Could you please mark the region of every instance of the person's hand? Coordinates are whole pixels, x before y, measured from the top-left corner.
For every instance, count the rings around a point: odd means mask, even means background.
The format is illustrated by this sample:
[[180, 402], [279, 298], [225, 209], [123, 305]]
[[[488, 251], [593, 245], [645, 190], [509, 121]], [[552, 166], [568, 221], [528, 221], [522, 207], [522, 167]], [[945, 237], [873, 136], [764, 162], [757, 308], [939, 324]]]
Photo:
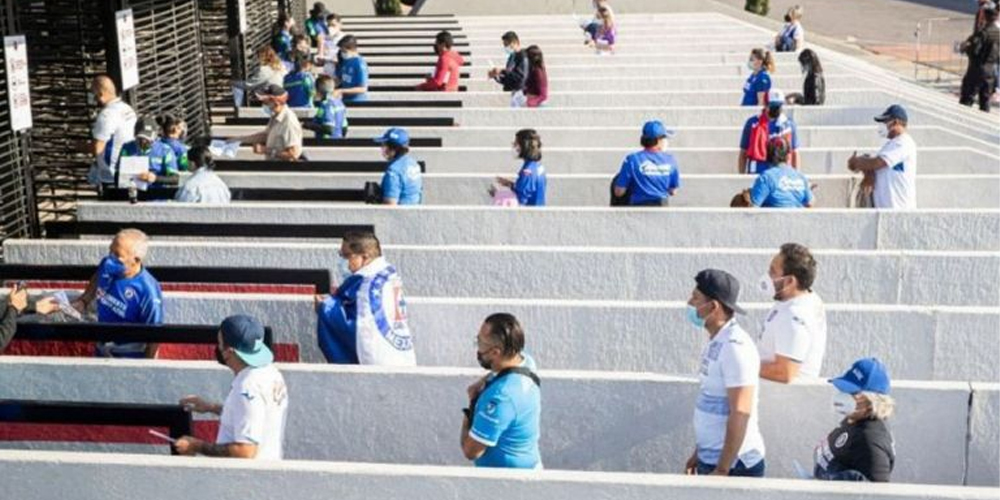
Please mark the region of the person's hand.
[[18, 314], [19, 314], [25, 310], [27, 306], [27, 290], [23, 289], [18, 290], [16, 286], [13, 286], [8, 297], [9, 304], [14, 307]]
[[206, 401], [200, 397], [195, 395], [190, 395], [182, 398], [178, 403], [183, 406], [185, 411], [199, 413], [212, 413], [214, 409], [215, 405]]
[[470, 402], [478, 397], [485, 387], [486, 383], [486, 375], [467, 387], [467, 392]]
[[493, 68], [488, 71], [488, 77], [491, 78], [497, 78], [502, 70], [499, 68]]
[[318, 312], [322, 304], [326, 299], [327, 295], [323, 295], [317, 294], [318, 295], [314, 295], [314, 309]]
[[692, 454], [692, 456], [687, 460], [684, 471], [686, 475], [697, 475], [697, 466], [698, 460], [696, 454]]
[[495, 178], [495, 182], [499, 185], [501, 186], [510, 188], [514, 183], [510, 180], [506, 178], [500, 177], [499, 176]]
[[497, 187], [491, 184], [488, 188], [487, 192], [490, 197], [495, 197], [497, 193]]
[[181, 455], [193, 456], [197, 454], [198, 450], [200, 450], [204, 441], [190, 436], [183, 436], [174, 443], [173, 446], [177, 453]]
[[860, 186], [863, 194], [869, 196], [873, 194], [874, 186], [874, 176], [866, 176], [862, 181]]
[[857, 170], [857, 166], [856, 164], [858, 156], [856, 151], [854, 151], [848, 161], [848, 162], [847, 166], [849, 170], [853, 172]]
[[137, 179], [144, 182], [153, 183], [156, 181], [157, 177], [155, 173], [147, 171], [148, 172], [143, 172], [136, 176]]
[[344, 94], [343, 90], [339, 89], [335, 89], [331, 94], [332, 99], [342, 99]]
[[252, 149], [253, 153], [255, 154], [262, 155], [266, 153], [266, 145], [264, 144], [253, 144]]
[[[77, 310], [81, 314], [85, 314], [87, 307], [87, 305], [82, 297], [78, 297], [70, 302], [71, 307]], [[58, 304], [56, 304], [56, 309], [58, 309]]]

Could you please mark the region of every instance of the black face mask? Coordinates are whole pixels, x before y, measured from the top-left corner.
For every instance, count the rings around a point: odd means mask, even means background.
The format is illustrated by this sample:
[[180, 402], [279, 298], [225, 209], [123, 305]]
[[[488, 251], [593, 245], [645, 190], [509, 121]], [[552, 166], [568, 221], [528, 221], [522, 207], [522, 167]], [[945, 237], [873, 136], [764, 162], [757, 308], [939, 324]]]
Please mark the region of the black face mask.
[[223, 354], [223, 352], [219, 347], [217, 344], [215, 348], [215, 353], [216, 361], [220, 364], [224, 366], [228, 366]]
[[483, 354], [477, 351], [477, 360], [482, 368], [489, 370], [493, 370], [492, 369], [491, 363], [483, 358]]
[[769, 118], [773, 119], [777, 119], [781, 114], [781, 107], [773, 107], [769, 106], [768, 109], [768, 114]]

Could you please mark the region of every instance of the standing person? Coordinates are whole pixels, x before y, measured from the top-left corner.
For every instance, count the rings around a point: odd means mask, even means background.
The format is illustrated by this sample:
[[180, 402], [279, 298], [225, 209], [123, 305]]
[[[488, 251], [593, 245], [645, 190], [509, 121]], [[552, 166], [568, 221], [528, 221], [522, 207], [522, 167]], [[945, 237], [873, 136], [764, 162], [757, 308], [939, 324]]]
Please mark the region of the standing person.
[[422, 203], [422, 174], [418, 162], [409, 155], [409, 136], [406, 130], [401, 128], [390, 128], [382, 136], [375, 139], [376, 143], [381, 145], [381, 152], [383, 156], [389, 163], [381, 182], [383, 204], [390, 205], [418, 205]]
[[984, 10], [986, 25], [981, 29], [977, 31], [961, 44], [961, 49], [969, 58], [967, 70], [963, 78], [961, 88], [960, 104], [971, 107], [977, 98], [979, 102], [979, 110], [989, 112], [993, 93], [997, 86], [997, 66], [1000, 62], [1000, 27], [997, 23], [998, 12], [994, 9]]
[[177, 160], [172, 148], [168, 145], [158, 140], [157, 125], [151, 117], [144, 117], [137, 122], [134, 134], [135, 140], [125, 144], [121, 151], [121, 157], [145, 157], [149, 159], [149, 169], [136, 177], [136, 180], [149, 183], [176, 185], [178, 180], [178, 169]]
[[547, 102], [548, 96], [548, 80], [542, 50], [536, 45], [532, 45], [525, 50], [530, 69], [528, 77], [526, 81], [524, 92], [526, 99], [526, 105], [530, 108], [541, 107]]
[[754, 151], [755, 141], [754, 135], [759, 125], [762, 134], [763, 126], [760, 121], [766, 117], [767, 123], [767, 142], [778, 137], [784, 138], [790, 149], [788, 150], [787, 163], [797, 170], [800, 166], [798, 150], [799, 143], [795, 121], [784, 114], [783, 109], [786, 100], [784, 95], [780, 90], [772, 89], [767, 94], [767, 106], [762, 114], [751, 116], [745, 123], [741, 134], [740, 151], [738, 158], [738, 173], [759, 174], [763, 173], [773, 166], [767, 159], [767, 151]]
[[280, 12], [273, 28], [272, 39], [272, 47], [282, 61], [290, 62], [293, 50], [293, 40], [292, 29], [295, 23], [294, 18], [284, 12]]
[[521, 206], [544, 206], [546, 202], [546, 196], [547, 180], [544, 166], [540, 162], [542, 156], [540, 135], [533, 129], [522, 129], [516, 133], [513, 145], [513, 155], [523, 161], [516, 180], [500, 177], [495, 178], [497, 183], [512, 190]]
[[324, 2], [315, 2], [309, 12], [309, 17], [305, 22], [306, 35], [308, 36], [313, 47], [319, 47], [323, 37], [328, 34], [328, 26], [326, 18], [328, 13]]
[[708, 268], [698, 273], [695, 279], [696, 285], [687, 304], [687, 320], [700, 330], [708, 331], [709, 340], [702, 352], [700, 368], [700, 389], [694, 413], [696, 449], [686, 463], [686, 474], [758, 477], [765, 475], [765, 446], [758, 427], [758, 380], [760, 368], [760, 358], [751, 338], [740, 326], [734, 317], [735, 313], [745, 314], [737, 304], [740, 287], [738, 280], [727, 272]]
[[213, 158], [208, 148], [203, 145], [197, 145], [189, 151], [190, 164], [194, 172], [178, 190], [175, 196], [175, 201], [190, 203], [204, 203], [227, 204], [231, 202], [231, 192], [224, 182], [214, 171], [215, 166]]
[[133, 140], [136, 123], [138, 119], [134, 110], [118, 97], [116, 88], [112, 79], [106, 75], [99, 75], [94, 78], [87, 96], [88, 100], [101, 107], [91, 131], [92, 140], [87, 151], [96, 158], [88, 174], [88, 182], [93, 185], [111, 184], [115, 182], [118, 162], [123, 145]]
[[317, 79], [317, 88], [320, 99], [315, 104], [315, 117], [309, 122], [303, 123], [303, 128], [314, 131], [316, 139], [338, 139], [346, 136], [347, 127], [346, 108], [342, 100], [334, 97], [335, 93], [335, 82], [333, 78], [324, 74]]
[[776, 301], [766, 318], [758, 345], [761, 361], [760, 378], [782, 383], [791, 383], [800, 378], [817, 379], [820, 375], [827, 341], [827, 326], [825, 308], [822, 299], [811, 289], [816, 277], [816, 262], [808, 247], [795, 243], [785, 243], [772, 259], [767, 272], [760, 279], [759, 287], [769, 297]]
[[478, 363], [490, 372], [468, 387], [469, 407], [463, 410], [464, 417], [461, 425], [460, 444], [464, 456], [478, 467], [541, 469], [542, 465], [538, 444], [540, 433], [540, 415], [541, 411], [540, 380], [534, 372], [533, 361], [524, 353], [525, 339], [523, 328], [513, 314], [497, 313], [486, 318], [476, 337]]
[[527, 57], [521, 46], [518, 35], [511, 30], [502, 35], [504, 50], [508, 57], [504, 68], [492, 68], [488, 73], [488, 78], [492, 79], [503, 86], [503, 90], [513, 95], [524, 90], [530, 69]]
[[884, 365], [877, 358], [867, 358], [856, 361], [849, 370], [840, 377], [830, 380], [836, 390], [833, 400], [833, 411], [841, 420], [840, 424], [828, 435], [814, 451], [815, 459], [814, 478], [824, 480], [889, 482], [896, 460], [893, 436], [885, 421], [894, 414], [895, 401], [890, 395], [891, 381]]
[[368, 92], [369, 70], [367, 64], [358, 51], [357, 39], [352, 35], [345, 35], [338, 44], [340, 50], [339, 61], [336, 67], [336, 76], [338, 83], [337, 97], [342, 98], [344, 102], [362, 102], [368, 100], [367, 90]]
[[861, 185], [866, 192], [871, 192], [874, 208], [897, 209], [917, 209], [916, 177], [917, 165], [917, 151], [915, 142], [907, 132], [908, 118], [906, 110], [900, 105], [893, 104], [883, 114], [874, 118], [876, 122], [883, 124], [879, 131], [880, 135], [888, 139], [876, 156], [858, 156], [856, 151], [848, 161], [848, 169], [853, 172], [860, 172], [865, 175]]
[[617, 198], [628, 197], [627, 204], [634, 206], [669, 206], [669, 198], [675, 195], [680, 185], [680, 175], [677, 161], [672, 154], [665, 152], [668, 139], [673, 136], [673, 131], [667, 129], [661, 121], [647, 121], [643, 127], [640, 142], [644, 150], [626, 156], [613, 182], [613, 195]]
[[287, 106], [288, 94], [281, 86], [267, 85], [256, 90], [256, 95], [263, 105], [266, 113], [270, 118], [265, 130], [252, 135], [236, 138], [239, 142], [252, 145], [254, 154], [264, 155], [267, 160], [297, 161], [302, 153], [303, 139], [302, 126], [294, 112]]
[[587, 46], [594, 48], [600, 56], [606, 53], [613, 53], [617, 32], [613, 13], [610, 8], [602, 6], [597, 11], [598, 23], [591, 37], [587, 42]]
[[774, 45], [777, 52], [797, 52], [804, 47], [804, 39], [805, 31], [801, 24], [801, 19], [804, 11], [800, 5], [795, 5], [789, 9], [785, 16], [785, 24], [780, 32], [775, 37]]
[[327, 33], [322, 37], [322, 41], [319, 45], [317, 57], [318, 62], [323, 64], [323, 73], [333, 77], [336, 73], [336, 66], [338, 61], [339, 51], [339, 42], [345, 35], [342, 31], [342, 18], [337, 14], [331, 13], [326, 17], [327, 29]]
[[771, 88], [771, 79], [770, 74], [775, 71], [775, 62], [772, 54], [764, 49], [760, 48], [756, 48], [751, 51], [747, 64], [747, 67], [751, 72], [743, 88], [744, 95], [741, 104], [743, 106], [762, 106], [766, 103], [767, 94]]
[[341, 281], [332, 295], [315, 297], [318, 316], [318, 344], [328, 363], [394, 366], [416, 366], [412, 335], [408, 326], [402, 280], [396, 269], [383, 258], [379, 241], [374, 234], [367, 232], [348, 232], [343, 238], [337, 266]]
[[458, 91], [461, 69], [465, 61], [457, 50], [453, 50], [453, 35], [447, 31], [441, 31], [436, 36], [433, 49], [438, 58], [433, 75], [421, 84], [417, 85], [417, 90], [426, 91], [439, 91], [454, 92]]
[[208, 402], [198, 396], [186, 396], [179, 401], [187, 411], [220, 415], [218, 435], [214, 444], [189, 436], [178, 439], [174, 446], [178, 454], [270, 460], [282, 460], [288, 405], [287, 387], [282, 375], [273, 364], [273, 353], [264, 343], [265, 328], [257, 319], [245, 315], [235, 315], [227, 318], [221, 323], [216, 350], [217, 361], [231, 370], [235, 375], [230, 391], [223, 404]]
[[160, 137], [157, 141], [170, 148], [173, 152], [176, 159], [177, 167], [178, 171], [190, 171], [188, 155], [189, 147], [183, 142], [186, 135], [186, 124], [182, 118], [169, 114], [165, 114], [157, 117], [156, 121], [160, 128], [161, 133]]
[[798, 59], [802, 73], [805, 74], [802, 94], [794, 93], [788, 95], [785, 101], [789, 104], [804, 105], [823, 105], [825, 101], [825, 82], [822, 65], [817, 54], [812, 49], [805, 49], [800, 52]]
[[297, 55], [294, 62], [295, 66], [293, 71], [285, 76], [283, 86], [288, 95], [287, 106], [294, 108], [312, 108], [316, 92], [315, 77], [312, 70], [312, 62], [310, 56]]
[[769, 140], [768, 144], [766, 161], [771, 167], [761, 174], [757, 176], [749, 194], [751, 205], [755, 207], [772, 208], [811, 208], [814, 198], [808, 179], [798, 170], [790, 166], [787, 162], [790, 147], [784, 137], [778, 136]]

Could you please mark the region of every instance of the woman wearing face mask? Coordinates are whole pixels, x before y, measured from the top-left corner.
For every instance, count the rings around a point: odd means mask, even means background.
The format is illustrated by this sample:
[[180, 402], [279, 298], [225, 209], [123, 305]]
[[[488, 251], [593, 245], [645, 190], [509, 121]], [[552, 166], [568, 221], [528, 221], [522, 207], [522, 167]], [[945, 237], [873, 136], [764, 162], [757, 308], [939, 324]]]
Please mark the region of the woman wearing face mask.
[[402, 281], [396, 269], [383, 258], [379, 242], [374, 234], [367, 232], [348, 232], [343, 239], [337, 264], [340, 281], [335, 291], [330, 296], [316, 296], [316, 308], [318, 315], [318, 345], [329, 363], [395, 366], [416, 366], [411, 333], [408, 327]]
[[892, 434], [885, 421], [893, 414], [895, 402], [890, 395], [890, 377], [884, 365], [876, 357], [857, 360], [843, 376], [829, 380], [836, 389], [832, 403], [834, 412], [842, 421], [815, 450], [815, 464], [814, 475], [817, 479], [855, 481], [889, 482], [895, 461], [895, 453]]
[[517, 198], [519, 206], [544, 206], [546, 202], [546, 191], [547, 183], [545, 169], [540, 163], [542, 155], [541, 148], [542, 144], [538, 133], [532, 129], [522, 129], [516, 133], [512, 151], [514, 157], [523, 161], [516, 180], [500, 177], [496, 177], [496, 183], [513, 191]]
[[376, 143], [381, 145], [381, 151], [383, 156], [389, 163], [381, 182], [383, 204], [390, 205], [417, 205], [422, 203], [422, 174], [418, 162], [408, 155], [409, 151], [409, 136], [405, 129], [399, 128], [390, 128], [382, 136], [375, 139]]
[[825, 80], [823, 74], [823, 69], [817, 54], [810, 49], [805, 49], [798, 56], [802, 72], [804, 75], [803, 94], [795, 93], [788, 95], [787, 100], [788, 104], [807, 105], [822, 105], [825, 101]]
[[279, 57], [285, 61], [289, 61], [293, 47], [293, 37], [291, 31], [294, 25], [294, 19], [286, 13], [283, 12], [279, 14], [273, 29], [272, 40], [272, 47]]
[[336, 72], [336, 65], [338, 61], [339, 47], [339, 42], [343, 39], [345, 35], [342, 31], [342, 24], [341, 17], [337, 14], [331, 13], [326, 17], [327, 27], [327, 33], [321, 37], [322, 41], [319, 45], [317, 60], [323, 64], [323, 71], [325, 75], [334, 76]]
[[767, 93], [771, 87], [771, 82], [770, 73], [775, 72], [775, 62], [772, 54], [764, 49], [760, 48], [756, 48], [751, 51], [747, 66], [751, 73], [746, 82], [743, 89], [744, 93], [741, 106], [763, 106], [766, 102]]

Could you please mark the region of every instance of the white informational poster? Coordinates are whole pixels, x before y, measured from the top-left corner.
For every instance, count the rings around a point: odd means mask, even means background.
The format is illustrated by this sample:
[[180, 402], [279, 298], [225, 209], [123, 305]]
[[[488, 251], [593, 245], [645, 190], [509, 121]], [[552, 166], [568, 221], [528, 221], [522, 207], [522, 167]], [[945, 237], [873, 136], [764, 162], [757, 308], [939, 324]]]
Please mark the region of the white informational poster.
[[119, 161], [118, 184], [118, 188], [127, 189], [133, 182], [139, 190], [146, 190], [148, 184], [136, 178], [141, 174], [149, 171], [150, 163], [149, 157], [141, 156], [121, 156]]
[[139, 84], [138, 60], [132, 9], [121, 10], [116, 12], [116, 22], [120, 67], [122, 78], [122, 91], [127, 90]]
[[12, 130], [17, 131], [32, 128], [32, 121], [27, 54], [26, 42], [25, 37], [21, 35], [4, 37], [4, 55], [6, 67], [7, 83]]
[[242, 34], [246, 33], [247, 29], [247, 22], [246, 0], [237, 0], [238, 10], [238, 19], [239, 33]]

